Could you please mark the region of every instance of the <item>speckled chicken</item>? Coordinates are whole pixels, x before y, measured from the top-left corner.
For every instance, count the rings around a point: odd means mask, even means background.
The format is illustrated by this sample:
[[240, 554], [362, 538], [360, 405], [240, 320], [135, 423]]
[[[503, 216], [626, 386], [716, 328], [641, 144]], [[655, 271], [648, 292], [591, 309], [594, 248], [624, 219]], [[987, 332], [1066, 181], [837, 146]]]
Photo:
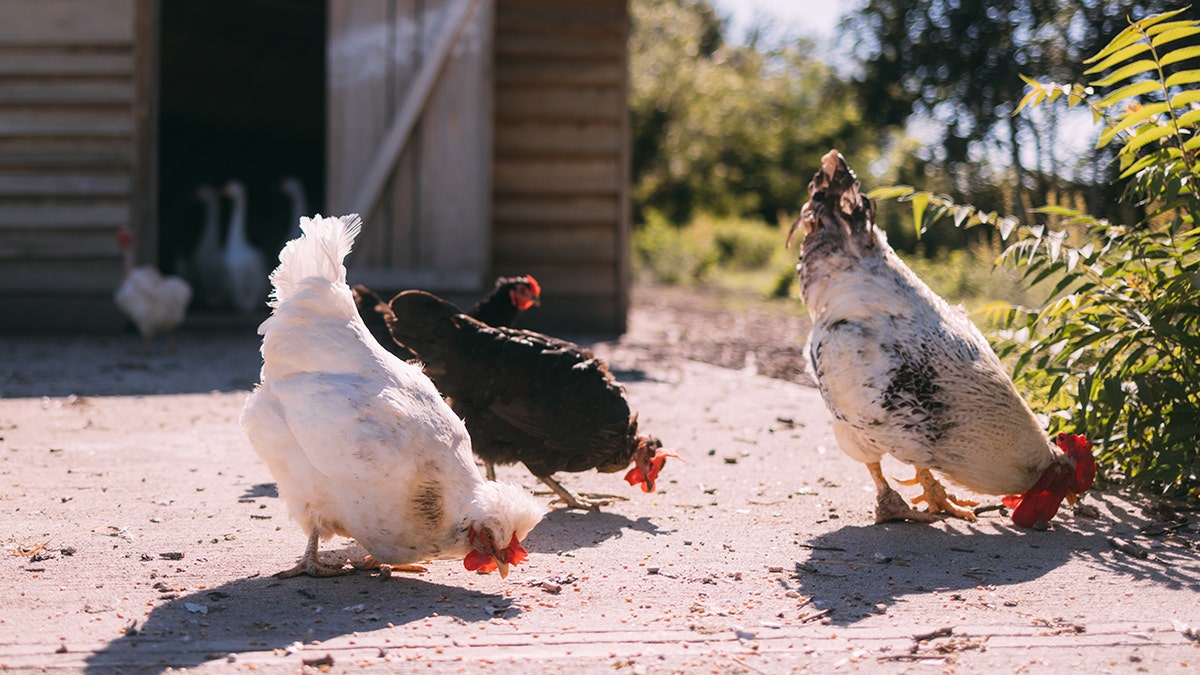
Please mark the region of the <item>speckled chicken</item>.
[[594, 469], [605, 473], [621, 471], [633, 464], [625, 479], [650, 493], [667, 457], [676, 456], [656, 438], [638, 434], [637, 416], [631, 409], [622, 388], [603, 361], [576, 344], [531, 331], [487, 325], [464, 314], [451, 303], [423, 291], [405, 291], [391, 300], [388, 322], [393, 338], [419, 355], [432, 379], [467, 425], [476, 455], [486, 463], [507, 464], [521, 462], [560, 497], [569, 508], [591, 509], [599, 505], [569, 491], [552, 476], [558, 472], [580, 472]]
[[[809, 187], [811, 195], [793, 229], [802, 225], [805, 234], [798, 266], [801, 294], [814, 323], [807, 349], [821, 393], [833, 417], [833, 431], [844, 453], [867, 465], [877, 489], [876, 522], [899, 519], [931, 522], [944, 514], [975, 520], [973, 512], [963, 509], [976, 503], [949, 495], [932, 472], [937, 472], [956, 484], [983, 494], [1014, 495], [1005, 502], [1016, 507], [1013, 521], [1025, 527], [1052, 519], [1064, 497], [1072, 500], [1090, 487], [1096, 466], [1085, 438], [1063, 433], [1052, 443], [980, 331], [961, 309], [951, 307], [924, 284], [891, 249], [883, 232], [875, 227], [873, 207], [842, 157], [835, 149], [826, 154]], [[928, 511], [914, 511], [888, 484], [879, 465], [885, 453], [917, 468], [916, 478], [906, 484], [920, 483]]]
[[482, 480], [475, 466], [467, 430], [420, 368], [392, 356], [373, 338], [359, 316], [345, 279], [344, 260], [360, 227], [357, 217], [301, 219], [302, 236], [286, 245], [272, 279], [271, 315], [261, 326], [263, 363], [261, 381], [247, 401], [240, 421], [250, 441], [275, 478], [291, 516], [299, 522], [310, 539], [300, 563], [281, 576], [342, 574], [343, 565], [324, 563], [318, 557], [319, 542], [333, 535], [352, 537], [369, 553], [365, 566], [387, 565], [406, 569], [425, 559], [461, 557], [469, 570], [506, 572], [527, 556], [520, 543], [541, 518], [545, 508], [519, 486]]

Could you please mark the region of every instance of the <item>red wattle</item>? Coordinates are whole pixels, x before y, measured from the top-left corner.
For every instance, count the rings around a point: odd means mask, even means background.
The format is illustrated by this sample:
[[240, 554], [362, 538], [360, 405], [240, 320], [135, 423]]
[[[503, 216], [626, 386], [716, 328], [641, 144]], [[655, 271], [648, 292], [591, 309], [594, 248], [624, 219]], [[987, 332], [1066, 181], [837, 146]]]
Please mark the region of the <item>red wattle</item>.
[[488, 555], [476, 550], [471, 550], [463, 559], [465, 569], [482, 573], [488, 573], [494, 570], [498, 567], [494, 560]]

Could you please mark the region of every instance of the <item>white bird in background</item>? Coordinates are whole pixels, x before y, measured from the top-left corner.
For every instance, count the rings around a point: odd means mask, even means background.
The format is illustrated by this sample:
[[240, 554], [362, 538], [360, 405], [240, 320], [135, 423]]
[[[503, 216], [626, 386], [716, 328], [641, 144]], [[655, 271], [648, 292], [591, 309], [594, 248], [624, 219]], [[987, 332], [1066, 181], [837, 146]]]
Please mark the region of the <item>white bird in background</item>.
[[363, 565], [415, 570], [414, 563], [433, 558], [463, 558], [466, 569], [487, 572], [498, 568], [502, 577], [527, 555], [520, 542], [541, 519], [545, 507], [519, 486], [483, 480], [475, 466], [468, 431], [421, 369], [394, 357], [375, 340], [357, 312], [343, 263], [361, 226], [357, 216], [323, 218], [301, 219], [302, 237], [287, 243], [280, 255], [280, 265], [272, 274], [272, 315], [258, 328], [263, 337], [261, 382], [248, 399], [240, 421], [251, 443], [274, 476], [291, 515], [309, 536], [306, 552], [297, 565], [279, 576], [329, 576], [344, 573], [343, 565], [322, 563], [318, 556], [319, 541], [335, 534], [354, 538], [369, 553]]
[[246, 189], [242, 181], [232, 180], [225, 184], [223, 192], [233, 203], [223, 254], [226, 284], [229, 299], [235, 309], [244, 314], [255, 313], [266, 300], [267, 288], [267, 271], [261, 252], [250, 243], [246, 235], [247, 205]]
[[191, 255], [189, 268], [203, 304], [211, 308], [218, 308], [224, 305], [226, 296], [226, 280], [225, 265], [220, 237], [220, 212], [219, 195], [211, 185], [201, 185], [196, 189], [195, 197], [202, 204], [203, 210], [202, 232], [198, 245]]
[[191, 286], [180, 277], [162, 275], [156, 266], [148, 264], [135, 267], [131, 233], [127, 227], [123, 226], [118, 229], [118, 245], [123, 252], [125, 277], [113, 296], [117, 306], [133, 321], [143, 338], [143, 353], [148, 353], [155, 335], [165, 335], [172, 349], [174, 345], [171, 333], [183, 322], [192, 294]]
[[298, 238], [301, 234], [299, 223], [300, 217], [309, 215], [306, 194], [301, 180], [294, 176], [287, 176], [280, 181], [279, 190], [289, 199], [290, 207], [290, 216], [289, 227], [285, 242]]

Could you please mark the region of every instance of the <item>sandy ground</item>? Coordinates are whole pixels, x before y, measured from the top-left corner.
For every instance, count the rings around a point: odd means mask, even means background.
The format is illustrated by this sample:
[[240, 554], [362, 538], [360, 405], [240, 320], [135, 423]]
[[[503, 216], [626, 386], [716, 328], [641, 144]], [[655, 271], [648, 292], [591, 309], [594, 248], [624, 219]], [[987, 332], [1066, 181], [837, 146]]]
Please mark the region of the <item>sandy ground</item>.
[[[688, 461], [668, 463], [657, 494], [635, 492], [616, 475], [570, 474], [562, 478], [573, 489], [623, 497], [599, 513], [553, 511], [526, 539], [531, 558], [505, 579], [468, 573], [455, 561], [434, 562], [426, 574], [383, 578], [365, 572], [334, 579], [276, 579], [270, 575], [293, 564], [306, 540], [277, 497], [270, 474], [251, 449], [236, 420], [260, 364], [254, 331], [184, 331], [175, 352], [138, 356], [133, 336], [1, 338], [0, 343], [0, 668], [27, 671], [160, 672], [171, 669], [228, 672], [540, 672], [612, 673], [709, 672], [1057, 672], [1074, 665], [1086, 672], [1200, 672], [1200, 527], [1196, 513], [1110, 490], [1089, 495], [1099, 519], [1062, 512], [1049, 531], [1021, 531], [993, 511], [973, 524], [954, 520], [931, 526], [872, 523], [873, 489], [866, 470], [839, 452], [818, 393], [806, 384], [759, 375], [764, 365], [786, 374], [795, 368], [707, 336], [733, 327], [762, 335], [755, 309], [703, 316], [702, 324], [681, 322], [669, 295], [642, 293], [623, 339], [595, 345], [623, 379], [645, 429], [678, 450]], [[793, 318], [780, 318], [791, 342], [773, 347], [790, 359], [805, 337]], [[505, 467], [499, 477], [545, 492], [519, 467]], [[322, 550], [354, 554], [353, 542], [335, 539]], [[912, 471], [893, 463], [890, 474], [906, 478]]]

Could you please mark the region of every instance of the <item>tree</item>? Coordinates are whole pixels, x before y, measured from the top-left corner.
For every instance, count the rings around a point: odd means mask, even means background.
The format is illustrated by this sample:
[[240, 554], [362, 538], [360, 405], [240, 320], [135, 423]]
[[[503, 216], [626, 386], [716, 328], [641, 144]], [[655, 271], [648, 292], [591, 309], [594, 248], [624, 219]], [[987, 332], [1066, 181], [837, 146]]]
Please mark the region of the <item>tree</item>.
[[[1068, 182], [1063, 170], [1065, 160], [1053, 139], [1060, 121], [1052, 111], [1040, 117], [1013, 115], [1015, 103], [1025, 93], [1021, 72], [1037, 72], [1064, 82], [1081, 80], [1083, 58], [1101, 48], [1104, 38], [1165, 5], [1180, 4], [1153, 0], [999, 0], [987, 3], [934, 0], [914, 4], [905, 0], [870, 0], [844, 21], [862, 70], [855, 83], [867, 124], [900, 128], [916, 115], [933, 120], [943, 129], [938, 143], [925, 149], [924, 160], [954, 178], [949, 194], [974, 199], [973, 192], [998, 181], [992, 171], [997, 162], [1007, 170], [1008, 193], [1005, 204], [984, 199], [976, 203], [986, 209], [1003, 209], [1025, 219], [1029, 208], [1047, 204], [1052, 193], [1077, 192], [1096, 216], [1111, 215], [1107, 205], [1117, 203], [1117, 187], [1094, 192], [1089, 185]], [[1092, 166], [1108, 167], [1112, 153], [1104, 149], [1086, 160]], [[1083, 179], [1094, 185], [1109, 186], [1113, 175], [1106, 170]]]
[[783, 213], [795, 213], [807, 197], [806, 186], [821, 155], [833, 146], [858, 155], [867, 142], [850, 88], [813, 54], [813, 45], [801, 39], [768, 47], [754, 41], [741, 47], [727, 44], [723, 37], [727, 27], [707, 0], [634, 0], [631, 45], [631, 100], [635, 217], [640, 223], [644, 209], [655, 209], [677, 224], [687, 222], [699, 211], [726, 216], [755, 216], [772, 223]]

